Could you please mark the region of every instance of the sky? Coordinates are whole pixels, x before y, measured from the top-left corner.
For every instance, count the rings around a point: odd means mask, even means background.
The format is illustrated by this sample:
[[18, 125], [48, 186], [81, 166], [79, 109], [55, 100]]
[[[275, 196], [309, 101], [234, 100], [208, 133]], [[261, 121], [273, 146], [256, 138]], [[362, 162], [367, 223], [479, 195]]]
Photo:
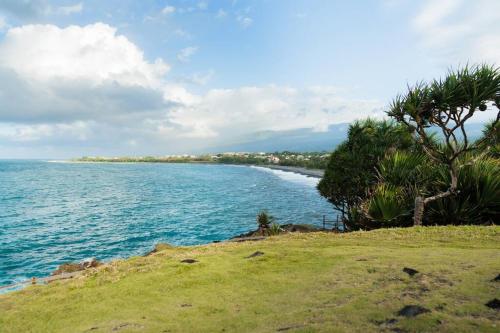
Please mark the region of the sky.
[[215, 152], [232, 145], [244, 145], [248, 150], [259, 149], [251, 143], [264, 135], [272, 139], [274, 135], [282, 140], [286, 133], [301, 131], [319, 135], [341, 129], [340, 125], [365, 117], [382, 118], [391, 99], [415, 82], [441, 77], [451, 68], [470, 63], [500, 64], [500, 0], [381, 0], [377, 1], [291, 0], [43, 0], [0, 0], [0, 158], [69, 158], [83, 156], [131, 156]]

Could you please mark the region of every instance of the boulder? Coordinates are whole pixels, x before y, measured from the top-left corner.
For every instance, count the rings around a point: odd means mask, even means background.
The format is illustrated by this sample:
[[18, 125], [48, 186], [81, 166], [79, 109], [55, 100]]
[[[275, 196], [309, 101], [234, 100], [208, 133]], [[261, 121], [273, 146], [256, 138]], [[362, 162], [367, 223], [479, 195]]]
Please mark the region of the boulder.
[[101, 263], [94, 258], [88, 258], [86, 259], [85, 259], [79, 263], [65, 263], [60, 265], [56, 270], [51, 273], [52, 276], [57, 275], [76, 272], [99, 266]]

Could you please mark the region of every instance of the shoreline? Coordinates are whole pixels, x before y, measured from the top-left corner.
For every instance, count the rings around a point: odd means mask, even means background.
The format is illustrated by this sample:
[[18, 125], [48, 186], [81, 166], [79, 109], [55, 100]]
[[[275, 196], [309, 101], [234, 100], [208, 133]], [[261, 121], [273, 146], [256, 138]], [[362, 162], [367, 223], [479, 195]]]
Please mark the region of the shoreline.
[[322, 178], [324, 174], [324, 170], [318, 169], [308, 169], [304, 167], [287, 166], [277, 165], [251, 165], [257, 167], [261, 167], [270, 169], [277, 170], [294, 173], [310, 177], [317, 178]]
[[265, 164], [221, 163], [205, 161], [184, 161], [180, 162], [164, 161], [110, 161], [106, 160], [102, 161], [89, 161], [67, 160], [63, 160], [59, 161], [46, 161], [52, 163], [99, 163], [120, 164], [149, 163], [156, 164], [154, 163], [189, 164], [196, 164], [219, 165], [241, 166], [254, 167], [259, 167], [288, 172], [294, 173], [310, 177], [317, 178], [322, 178], [325, 171], [321, 169], [309, 169], [305, 167]]

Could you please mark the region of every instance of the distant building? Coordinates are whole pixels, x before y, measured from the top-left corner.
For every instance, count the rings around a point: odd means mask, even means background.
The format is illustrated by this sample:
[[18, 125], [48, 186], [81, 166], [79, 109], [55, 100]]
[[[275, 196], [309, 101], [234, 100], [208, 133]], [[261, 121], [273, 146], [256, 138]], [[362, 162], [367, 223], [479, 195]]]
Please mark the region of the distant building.
[[278, 164], [280, 161], [280, 159], [278, 157], [274, 156], [269, 156], [268, 159], [269, 162], [274, 164]]

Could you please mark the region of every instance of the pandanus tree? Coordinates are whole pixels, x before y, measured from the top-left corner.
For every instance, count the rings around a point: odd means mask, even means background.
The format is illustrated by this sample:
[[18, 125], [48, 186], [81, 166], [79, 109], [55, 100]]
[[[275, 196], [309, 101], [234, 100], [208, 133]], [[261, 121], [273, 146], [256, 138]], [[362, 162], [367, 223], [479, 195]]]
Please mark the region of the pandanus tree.
[[367, 197], [369, 190], [377, 181], [376, 166], [389, 150], [407, 150], [414, 147], [414, 141], [407, 129], [403, 126], [392, 121], [379, 121], [371, 119], [361, 120], [349, 125], [347, 140], [342, 143], [332, 152], [324, 175], [317, 187], [320, 194], [333, 204], [334, 208], [341, 213], [342, 218], [349, 230], [355, 230], [362, 227], [356, 216], [359, 211], [359, 204]]
[[[461, 168], [473, 164], [489, 151], [490, 146], [483, 148], [489, 142], [493, 141], [490, 135], [485, 135], [479, 140], [472, 140], [467, 133], [466, 124], [479, 113], [486, 112], [491, 112], [493, 117], [491, 128], [496, 129], [500, 118], [500, 69], [495, 67], [486, 65], [466, 66], [457, 70], [451, 70], [444, 79], [435, 80], [430, 83], [421, 83], [409, 88], [406, 94], [397, 96], [391, 104], [388, 115], [408, 127], [431, 160], [435, 163], [446, 168], [449, 175], [449, 185], [446, 191], [431, 194], [424, 191], [418, 191], [415, 197], [413, 221], [415, 225], [421, 225], [425, 206], [431, 202], [457, 194], [458, 190], [458, 175]], [[468, 159], [463, 157], [480, 149], [482, 153]], [[434, 139], [433, 134], [437, 131], [442, 138], [440, 142]], [[496, 131], [490, 131], [493, 136]]]

